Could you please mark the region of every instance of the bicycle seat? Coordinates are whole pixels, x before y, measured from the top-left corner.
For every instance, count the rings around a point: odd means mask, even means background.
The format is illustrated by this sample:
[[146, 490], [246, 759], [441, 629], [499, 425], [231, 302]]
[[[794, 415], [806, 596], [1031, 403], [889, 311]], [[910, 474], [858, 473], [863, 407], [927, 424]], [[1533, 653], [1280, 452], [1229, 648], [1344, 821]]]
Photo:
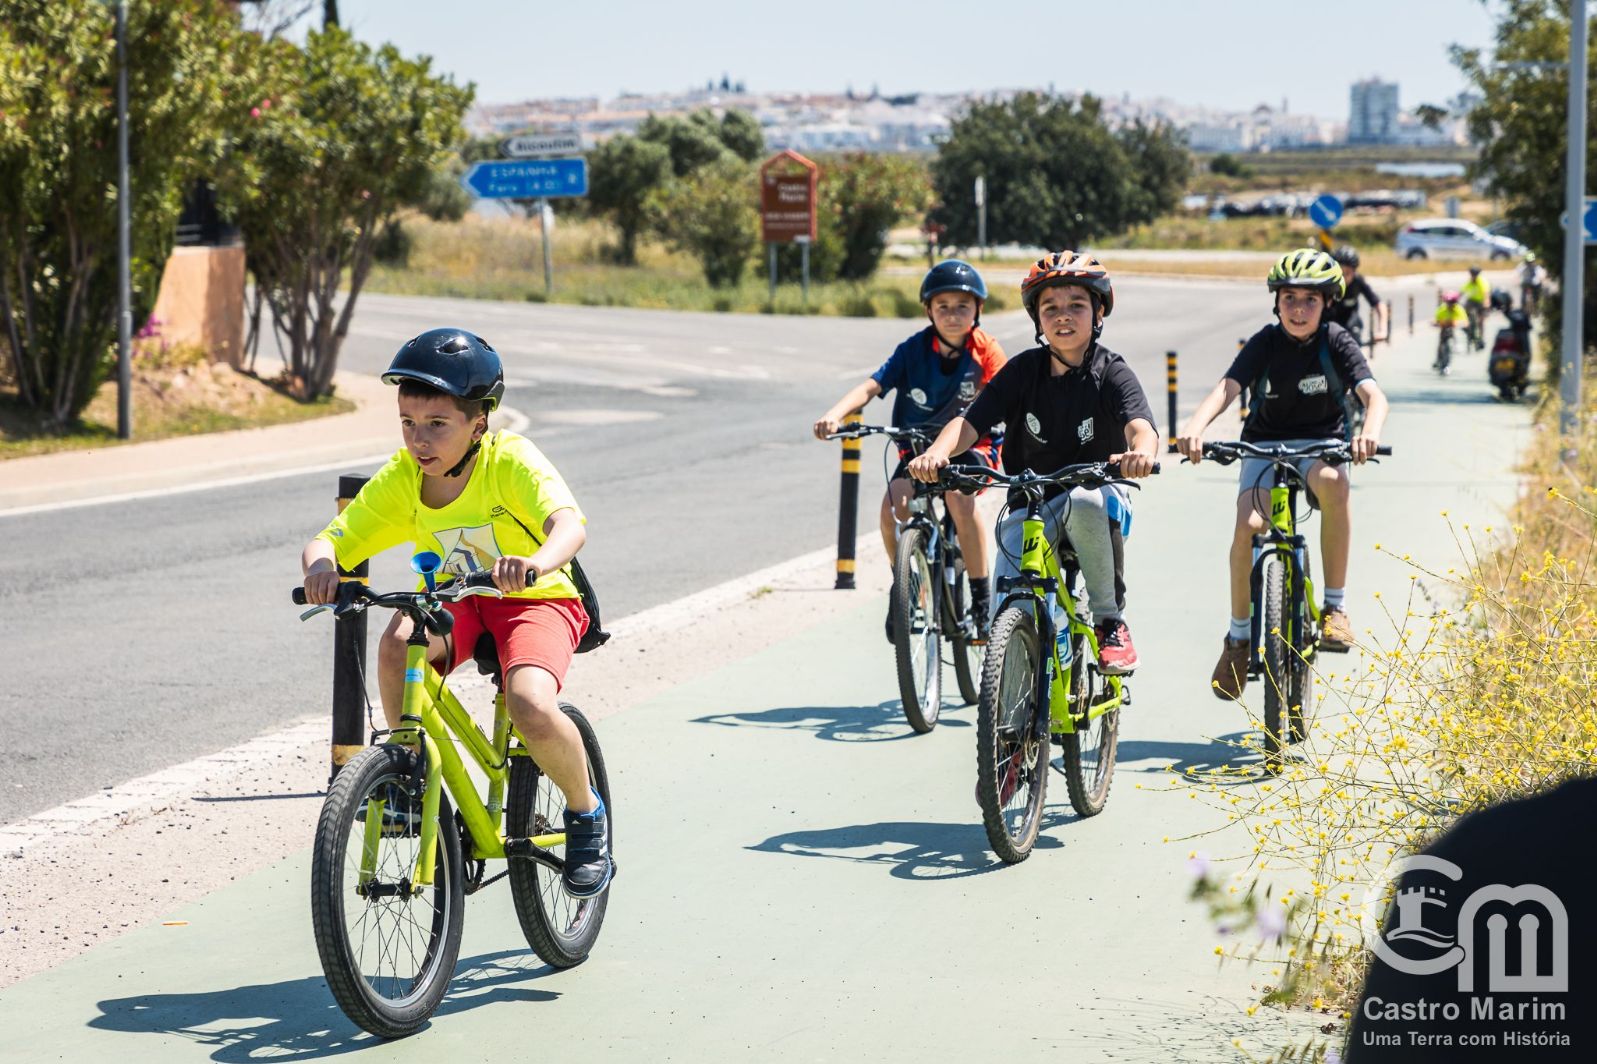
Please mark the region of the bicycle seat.
[[484, 631], [479, 636], [473, 649], [473, 659], [481, 674], [492, 677], [497, 687], [502, 684], [502, 671], [497, 646], [491, 633]]

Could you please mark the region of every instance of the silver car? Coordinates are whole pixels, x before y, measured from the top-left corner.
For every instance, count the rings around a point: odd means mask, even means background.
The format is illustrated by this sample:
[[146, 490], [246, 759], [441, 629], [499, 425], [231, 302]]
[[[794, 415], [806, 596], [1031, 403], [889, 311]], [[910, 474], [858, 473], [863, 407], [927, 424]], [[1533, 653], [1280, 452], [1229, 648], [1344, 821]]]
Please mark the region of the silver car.
[[1404, 226], [1397, 234], [1394, 245], [1398, 254], [1408, 259], [1476, 259], [1507, 260], [1524, 257], [1527, 248], [1511, 238], [1491, 234], [1472, 222], [1462, 219], [1432, 219], [1412, 222]]

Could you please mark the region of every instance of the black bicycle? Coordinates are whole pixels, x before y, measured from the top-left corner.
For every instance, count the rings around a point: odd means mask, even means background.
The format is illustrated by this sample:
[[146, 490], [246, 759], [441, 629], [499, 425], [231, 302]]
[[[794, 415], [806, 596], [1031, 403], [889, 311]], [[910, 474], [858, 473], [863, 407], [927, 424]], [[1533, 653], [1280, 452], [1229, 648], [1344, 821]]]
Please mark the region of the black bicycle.
[[[1295, 463], [1306, 458], [1339, 465], [1352, 461], [1351, 446], [1347, 441], [1331, 440], [1295, 447], [1279, 443], [1213, 442], [1203, 444], [1203, 456], [1226, 466], [1244, 457], [1263, 458], [1271, 463], [1269, 526], [1252, 540], [1254, 558], [1250, 574], [1251, 621], [1248, 678], [1264, 678], [1265, 765], [1270, 772], [1280, 771], [1284, 745], [1304, 739], [1313, 705], [1313, 662], [1320, 648], [1320, 613], [1312, 577], [1312, 563], [1306, 538], [1297, 531], [1298, 498], [1305, 485]], [[1379, 446], [1377, 455], [1391, 455], [1391, 447]], [[1347, 647], [1325, 648], [1327, 652], [1346, 652]]]
[[[955, 525], [945, 505], [937, 505], [948, 487], [912, 481], [913, 493], [908, 503], [909, 517], [899, 525], [890, 608], [899, 688], [906, 719], [917, 733], [927, 733], [936, 726], [942, 703], [942, 649], [945, 636], [951, 645], [955, 677], [964, 705], [977, 702], [982, 651], [978, 621], [971, 613], [971, 593]], [[934, 439], [925, 429], [859, 425], [828, 436], [830, 440], [882, 435], [918, 454]]]

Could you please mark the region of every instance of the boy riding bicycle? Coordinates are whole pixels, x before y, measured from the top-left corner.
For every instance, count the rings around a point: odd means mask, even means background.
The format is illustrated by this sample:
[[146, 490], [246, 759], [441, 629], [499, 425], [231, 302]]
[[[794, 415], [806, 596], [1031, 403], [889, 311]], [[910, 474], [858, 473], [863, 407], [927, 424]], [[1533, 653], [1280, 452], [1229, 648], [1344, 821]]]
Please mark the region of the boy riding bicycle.
[[[557, 470], [529, 440], [510, 432], [489, 432], [486, 419], [504, 393], [503, 364], [491, 345], [465, 330], [446, 328], [424, 332], [401, 347], [381, 379], [398, 387], [398, 410], [404, 446], [367, 483], [343, 511], [305, 547], [302, 557], [305, 599], [315, 605], [337, 600], [339, 566], [349, 569], [385, 549], [408, 542], [442, 557], [441, 577], [462, 578], [489, 571], [503, 599], [473, 597], [445, 604], [455, 621], [450, 636], [429, 639], [429, 662], [443, 675], [471, 659], [479, 636], [489, 632], [497, 646], [509, 714], [537, 765], [566, 796], [564, 888], [574, 896], [588, 897], [605, 889], [612, 874], [605, 808], [590, 783], [581, 735], [559, 707], [557, 694], [589, 619], [566, 567], [586, 540], [585, 519]], [[410, 620], [398, 612], [379, 642], [378, 681], [387, 727], [400, 728]]]
[[[985, 283], [975, 269], [961, 260], [948, 260], [933, 267], [921, 282], [920, 297], [931, 324], [904, 341], [872, 376], [848, 392], [812, 426], [815, 437], [821, 440], [838, 431], [844, 418], [881, 394], [896, 391], [891, 423], [900, 428], [921, 427], [934, 434], [968, 406], [1006, 360], [998, 341], [979, 328], [980, 312], [988, 294]], [[971, 588], [972, 616], [978, 620], [980, 638], [985, 638], [990, 602], [988, 565], [990, 532], [977, 520], [974, 496], [949, 492], [944, 501], [954, 521]], [[901, 446], [898, 465], [889, 480], [880, 511], [880, 528], [890, 567], [895, 560], [898, 525], [907, 520], [911, 486], [905, 471], [912, 452]], [[996, 446], [986, 433], [971, 442], [961, 461], [996, 467]], [[892, 618], [889, 610], [887, 633], [892, 640]]]
[[1484, 321], [1487, 314], [1490, 296], [1490, 289], [1479, 266], [1473, 265], [1469, 267], [1470, 279], [1462, 286], [1461, 293], [1468, 319], [1471, 345], [1476, 349], [1484, 349]]
[[1460, 303], [1460, 293], [1450, 290], [1442, 293], [1441, 300], [1436, 308], [1433, 324], [1440, 329], [1437, 358], [1433, 361], [1433, 368], [1447, 374], [1449, 368], [1443, 361], [1443, 347], [1450, 347], [1453, 333], [1459, 327], [1468, 325], [1468, 315]]
[[[1021, 285], [1022, 300], [1036, 327], [1038, 346], [1010, 359], [963, 416], [952, 419], [925, 453], [908, 463], [911, 474], [924, 482], [937, 482], [940, 470], [1001, 422], [1007, 426], [1001, 455], [1005, 472], [1051, 472], [1072, 463], [1116, 461], [1124, 478], [1142, 478], [1152, 474], [1159, 440], [1145, 392], [1124, 358], [1098, 343], [1104, 320], [1113, 310], [1114, 294], [1108, 273], [1092, 255], [1066, 250], [1037, 261]], [[1068, 541], [1078, 558], [1100, 647], [1099, 669], [1106, 674], [1128, 674], [1139, 661], [1124, 616], [1120, 542], [1130, 515], [1129, 494], [1119, 485], [1055, 493], [1044, 505], [1043, 516], [1051, 542]], [[999, 525], [998, 575], [1015, 577], [1022, 554], [1023, 512], [1012, 513]]]
[[1361, 264], [1359, 253], [1350, 245], [1340, 245], [1331, 254], [1343, 271], [1345, 289], [1342, 297], [1331, 302], [1327, 308], [1326, 320], [1340, 325], [1362, 343], [1364, 336], [1364, 323], [1360, 312], [1359, 301], [1361, 297], [1370, 305], [1372, 316], [1372, 337], [1379, 338], [1387, 334], [1384, 306], [1365, 278], [1358, 271]]
[[[1278, 321], [1260, 330], [1244, 346], [1220, 382], [1201, 403], [1182, 430], [1176, 446], [1191, 463], [1201, 462], [1203, 430], [1248, 387], [1255, 398], [1240, 436], [1244, 442], [1297, 445], [1333, 438], [1347, 438], [1351, 418], [1345, 395], [1350, 389], [1367, 410], [1363, 430], [1351, 440], [1354, 462], [1362, 463], [1374, 454], [1387, 413], [1387, 401], [1368, 368], [1357, 340], [1341, 327], [1323, 320], [1326, 306], [1341, 296], [1343, 285], [1340, 266], [1326, 253], [1307, 248], [1287, 253], [1272, 268], [1267, 279]], [[1231, 610], [1229, 627], [1211, 684], [1221, 699], [1239, 698], [1246, 684], [1250, 650], [1250, 581], [1253, 536], [1268, 525], [1270, 463], [1263, 458], [1242, 461], [1230, 563]], [[1321, 544], [1326, 579], [1320, 648], [1330, 651], [1347, 651], [1353, 640], [1352, 630], [1344, 606], [1351, 528], [1348, 475], [1342, 467], [1307, 459], [1298, 464], [1310, 502], [1322, 511]]]

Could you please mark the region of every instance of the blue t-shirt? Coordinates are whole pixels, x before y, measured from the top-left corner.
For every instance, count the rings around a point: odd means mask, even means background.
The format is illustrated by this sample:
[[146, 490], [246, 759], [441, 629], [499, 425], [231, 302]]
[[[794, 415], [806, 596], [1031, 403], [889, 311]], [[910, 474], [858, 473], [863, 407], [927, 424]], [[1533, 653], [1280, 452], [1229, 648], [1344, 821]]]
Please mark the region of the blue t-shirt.
[[872, 377], [883, 393], [895, 392], [891, 423], [900, 427], [925, 427], [936, 432], [964, 411], [980, 390], [1004, 363], [1004, 356], [998, 341], [978, 328], [973, 329], [956, 361], [942, 356], [944, 348], [933, 327], [929, 326], [901, 343]]

